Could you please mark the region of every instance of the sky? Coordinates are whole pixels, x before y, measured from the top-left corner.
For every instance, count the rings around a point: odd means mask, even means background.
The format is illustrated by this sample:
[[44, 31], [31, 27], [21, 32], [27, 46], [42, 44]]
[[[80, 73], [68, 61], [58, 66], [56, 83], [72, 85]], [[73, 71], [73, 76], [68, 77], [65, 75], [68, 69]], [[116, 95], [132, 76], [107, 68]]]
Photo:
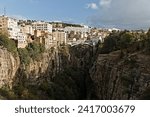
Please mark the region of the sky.
[[54, 21], [65, 21], [77, 23], [86, 23], [87, 21], [87, 17], [91, 15], [95, 12], [91, 9], [86, 8], [88, 3], [93, 1], [95, 2], [98, 0], [0, 0], [0, 13], [2, 14], [4, 11], [4, 7], [6, 7], [6, 14], [8, 15], [20, 17], [29, 19]]
[[73, 23], [81, 23], [96, 27], [110, 28], [137, 29], [142, 29], [149, 28], [150, 26], [150, 0], [0, 0], [0, 15], [4, 14], [4, 7], [6, 10], [6, 15], [15, 17], [23, 19], [42, 20], [49, 21], [61, 21]]

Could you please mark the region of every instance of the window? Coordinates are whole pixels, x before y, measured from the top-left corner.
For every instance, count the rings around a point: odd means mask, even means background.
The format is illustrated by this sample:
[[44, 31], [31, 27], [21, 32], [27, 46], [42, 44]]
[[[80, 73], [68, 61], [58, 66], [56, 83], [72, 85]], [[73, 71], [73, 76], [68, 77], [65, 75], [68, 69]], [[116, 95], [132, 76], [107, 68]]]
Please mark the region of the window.
[[7, 29], [12, 31], [12, 28], [9, 28]]

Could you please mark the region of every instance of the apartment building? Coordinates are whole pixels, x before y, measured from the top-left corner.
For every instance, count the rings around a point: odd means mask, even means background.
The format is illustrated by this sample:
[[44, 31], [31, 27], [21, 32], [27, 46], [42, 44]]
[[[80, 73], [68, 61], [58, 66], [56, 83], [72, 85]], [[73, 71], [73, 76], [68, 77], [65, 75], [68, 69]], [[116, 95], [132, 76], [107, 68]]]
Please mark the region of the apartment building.
[[27, 45], [27, 41], [26, 40], [27, 38], [25, 34], [21, 32], [19, 32], [17, 36], [17, 48], [25, 48]]
[[73, 33], [74, 37], [74, 38], [79, 37], [81, 38], [79, 39], [84, 39], [88, 37], [88, 35], [90, 32], [90, 28], [86, 26], [74, 27], [68, 27], [70, 26], [66, 27], [65, 26], [64, 30], [67, 34], [72, 35]]
[[48, 49], [52, 46], [53, 46], [54, 41], [53, 43], [52, 33], [47, 32], [38, 30], [35, 30], [34, 33], [34, 42], [41, 44], [43, 44], [44, 45], [46, 49]]
[[25, 34], [22, 32], [21, 33], [21, 29], [18, 24], [18, 20], [10, 17], [4, 16], [0, 16], [0, 31], [3, 33], [9, 34], [8, 35], [9, 38], [17, 41], [17, 47], [20, 48], [25, 48], [27, 44], [26, 39], [27, 38]]
[[67, 34], [65, 32], [61, 31], [56, 31], [54, 32], [53, 33], [53, 41], [56, 41], [58, 45], [62, 44], [66, 44], [67, 42]]
[[31, 25], [23, 25], [25, 26], [20, 26], [21, 32], [24, 32], [22, 33], [26, 34], [34, 35], [34, 33], [33, 29]]
[[44, 44], [46, 49], [48, 49], [52, 46], [54, 45], [53, 38], [52, 40], [52, 35], [50, 34], [46, 34], [45, 37]]
[[52, 33], [52, 25], [48, 23], [39, 21], [37, 22], [32, 23], [32, 26], [33, 30], [38, 30], [47, 32]]
[[68, 27], [70, 26], [66, 27], [65, 26], [64, 31], [70, 33], [72, 31], [76, 33], [77, 32], [85, 33], [89, 33], [90, 31], [90, 30], [87, 26], [79, 27]]
[[4, 16], [0, 16], [0, 31], [8, 34], [9, 38], [16, 40], [17, 38], [17, 36], [20, 31], [19, 27], [18, 26], [18, 21], [15, 19], [10, 17]]

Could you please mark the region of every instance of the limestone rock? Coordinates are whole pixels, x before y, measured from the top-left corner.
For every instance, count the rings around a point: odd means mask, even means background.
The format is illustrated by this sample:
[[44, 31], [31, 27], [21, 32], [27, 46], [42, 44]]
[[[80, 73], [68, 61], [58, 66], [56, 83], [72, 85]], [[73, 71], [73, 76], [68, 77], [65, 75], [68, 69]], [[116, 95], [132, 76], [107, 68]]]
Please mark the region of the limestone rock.
[[93, 85], [93, 92], [91, 92], [95, 95], [96, 99], [140, 99], [144, 93], [150, 86], [150, 65], [149, 60], [150, 62], [150, 56], [140, 53], [135, 53], [123, 58], [120, 58], [120, 51], [116, 52], [115, 52], [108, 54], [100, 54], [95, 62], [93, 66], [90, 70], [90, 75]]
[[11, 88], [12, 87], [13, 79], [19, 66], [20, 62], [19, 57], [14, 57], [11, 53], [6, 50], [8, 49], [0, 48], [0, 88], [4, 86], [7, 86]]

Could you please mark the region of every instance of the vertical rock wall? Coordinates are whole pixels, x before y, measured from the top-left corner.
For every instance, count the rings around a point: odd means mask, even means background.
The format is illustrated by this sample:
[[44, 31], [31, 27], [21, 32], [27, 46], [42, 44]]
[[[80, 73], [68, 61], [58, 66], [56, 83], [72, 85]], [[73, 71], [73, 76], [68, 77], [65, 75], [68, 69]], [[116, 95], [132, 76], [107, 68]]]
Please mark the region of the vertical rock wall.
[[0, 50], [0, 88], [4, 86], [7, 86], [11, 88], [12, 86], [13, 79], [19, 66], [20, 62], [19, 58], [17, 57], [15, 57], [9, 52], [5, 49], [1, 47]]
[[150, 95], [143, 92], [148, 92], [148, 90], [150, 87], [150, 71], [149, 64], [150, 66], [149, 60], [150, 62], [150, 58], [148, 55], [137, 53], [132, 54], [124, 58], [120, 58], [120, 52], [118, 51], [119, 52], [115, 52], [108, 54], [100, 54], [95, 62], [95, 63], [91, 69], [90, 70], [90, 75], [92, 82], [91, 82], [93, 85], [93, 89], [92, 94], [96, 95], [95, 96], [95, 99], [140, 99], [146, 95]]

